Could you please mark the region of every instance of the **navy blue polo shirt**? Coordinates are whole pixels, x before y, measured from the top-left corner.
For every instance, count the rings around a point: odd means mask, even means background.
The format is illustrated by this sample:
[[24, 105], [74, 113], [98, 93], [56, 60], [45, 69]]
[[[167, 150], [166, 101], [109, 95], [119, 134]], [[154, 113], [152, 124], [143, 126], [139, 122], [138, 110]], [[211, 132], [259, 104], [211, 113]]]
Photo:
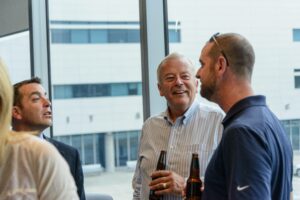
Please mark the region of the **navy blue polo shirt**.
[[237, 199], [241, 200], [286, 200], [290, 199], [290, 193], [292, 190], [292, 159], [293, 155], [291, 144], [280, 122], [277, 118], [266, 105], [266, 101], [264, 96], [250, 96], [236, 103], [228, 112], [223, 122], [224, 128], [223, 136], [219, 145], [212, 157], [208, 165], [205, 176], [205, 188], [202, 199], [207, 200], [219, 200], [228, 199], [233, 200]]

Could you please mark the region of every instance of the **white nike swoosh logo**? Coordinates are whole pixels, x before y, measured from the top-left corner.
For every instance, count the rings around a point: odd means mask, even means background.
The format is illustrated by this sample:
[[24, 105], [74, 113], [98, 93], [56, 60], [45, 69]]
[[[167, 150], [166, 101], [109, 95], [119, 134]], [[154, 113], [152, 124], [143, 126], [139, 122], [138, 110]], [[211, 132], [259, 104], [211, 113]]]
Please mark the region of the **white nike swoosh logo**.
[[251, 186], [249, 185], [245, 185], [247, 186], [241, 186], [243, 187], [239, 186], [237, 188], [238, 191], [242, 191], [248, 188], [249, 187]]

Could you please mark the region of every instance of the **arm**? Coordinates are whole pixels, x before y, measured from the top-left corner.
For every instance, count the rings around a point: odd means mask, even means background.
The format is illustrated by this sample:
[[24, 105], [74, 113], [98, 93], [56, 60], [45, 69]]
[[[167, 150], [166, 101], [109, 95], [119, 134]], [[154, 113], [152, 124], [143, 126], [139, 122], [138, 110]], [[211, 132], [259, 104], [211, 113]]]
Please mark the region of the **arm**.
[[270, 186], [271, 174], [271, 162], [266, 150], [266, 146], [263, 140], [255, 132], [244, 127], [239, 128], [235, 128], [227, 131], [226, 135], [224, 135], [224, 142], [221, 143], [223, 152], [223, 161], [225, 168], [226, 180], [225, 184], [227, 187], [227, 192], [228, 198], [233, 200], [238, 199], [250, 200], [259, 199], [271, 199], [271, 190]]
[[137, 161], [135, 170], [134, 175], [132, 180], [133, 196], [133, 200], [140, 200], [142, 199], [141, 195], [142, 185], [142, 180], [140, 168], [142, 159], [142, 156], [140, 156], [141, 146], [141, 142], [144, 134], [144, 126], [143, 126], [141, 135], [139, 143], [139, 146], [137, 154]]
[[141, 159], [138, 159], [136, 166], [135, 172], [132, 180], [132, 186], [134, 191], [133, 194], [133, 200], [140, 200], [141, 198], [141, 192], [142, 182], [140, 174], [140, 163]]

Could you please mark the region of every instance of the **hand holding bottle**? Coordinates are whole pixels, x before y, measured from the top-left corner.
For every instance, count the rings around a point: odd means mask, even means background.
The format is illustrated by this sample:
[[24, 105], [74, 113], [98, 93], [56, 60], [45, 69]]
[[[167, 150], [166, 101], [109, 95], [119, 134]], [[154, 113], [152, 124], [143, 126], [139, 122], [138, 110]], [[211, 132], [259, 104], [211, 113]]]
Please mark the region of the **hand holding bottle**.
[[157, 195], [171, 194], [175, 194], [180, 196], [182, 194], [182, 190], [184, 190], [185, 183], [185, 179], [176, 173], [171, 171], [165, 170], [160, 170], [152, 173], [151, 178], [152, 176], [152, 180], [149, 185], [151, 190], [155, 190]]

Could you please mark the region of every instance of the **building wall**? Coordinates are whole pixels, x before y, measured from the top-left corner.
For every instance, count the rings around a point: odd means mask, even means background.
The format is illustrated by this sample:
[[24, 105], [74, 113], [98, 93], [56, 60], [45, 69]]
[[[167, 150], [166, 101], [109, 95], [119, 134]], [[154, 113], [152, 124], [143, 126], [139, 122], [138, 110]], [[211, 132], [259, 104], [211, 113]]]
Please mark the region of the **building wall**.
[[[300, 119], [299, 89], [294, 88], [294, 69], [299, 69], [300, 58], [297, 54], [300, 50], [300, 42], [293, 41], [293, 29], [299, 27], [300, 15], [298, 14], [300, 5], [296, 0], [278, 1], [265, 0], [243, 1], [233, 0], [229, 2], [216, 0], [205, 1], [193, 0], [186, 1], [172, 0], [168, 2], [169, 21], [176, 23], [172, 27], [180, 31], [180, 43], [170, 43], [170, 52], [177, 51], [186, 55], [198, 66], [198, 61], [201, 49], [207, 40], [216, 32], [237, 32], [247, 37], [253, 45], [256, 53], [256, 62], [253, 77], [253, 86], [256, 93], [266, 95], [268, 104], [280, 120], [284, 120], [288, 130], [293, 130], [294, 134], [289, 133], [291, 138], [299, 138], [299, 125], [289, 125], [291, 120], [296, 120]], [[93, 146], [94, 162], [105, 164], [105, 147], [105, 135], [114, 134], [115, 146], [110, 148], [114, 153], [108, 155], [116, 155], [116, 165], [124, 165], [124, 160], [136, 158], [128, 154], [135, 155], [139, 134], [143, 121], [142, 95], [132, 96], [112, 96], [87, 98], [53, 99], [54, 121], [54, 136], [76, 146], [80, 151], [81, 155], [85, 155], [86, 137], [99, 138], [99, 142]], [[53, 85], [113, 83], [120, 83], [141, 82], [141, 66], [140, 43], [126, 43], [79, 44], [69, 44], [51, 43], [51, 76]], [[129, 0], [125, 1], [111, 0], [106, 2], [97, 0], [52, 0], [49, 4], [50, 21], [57, 21], [72, 22], [76, 21], [93, 22], [139, 22], [138, 1]], [[28, 35], [23, 35], [23, 42], [18, 42], [18, 54], [24, 55], [15, 61], [13, 56], [15, 51], [7, 57], [14, 80], [22, 80], [25, 75], [24, 65], [30, 66], [28, 52], [29, 52]], [[138, 28], [138, 24], [86, 24], [50, 23], [50, 29], [133, 29]], [[5, 41], [0, 39], [0, 51], [6, 52], [10, 47], [5, 46]], [[71, 142], [77, 138], [80, 138], [78, 145]], [[134, 135], [134, 140], [129, 136]], [[99, 159], [100, 149], [102, 153]], [[295, 143], [295, 147], [300, 144]]]

